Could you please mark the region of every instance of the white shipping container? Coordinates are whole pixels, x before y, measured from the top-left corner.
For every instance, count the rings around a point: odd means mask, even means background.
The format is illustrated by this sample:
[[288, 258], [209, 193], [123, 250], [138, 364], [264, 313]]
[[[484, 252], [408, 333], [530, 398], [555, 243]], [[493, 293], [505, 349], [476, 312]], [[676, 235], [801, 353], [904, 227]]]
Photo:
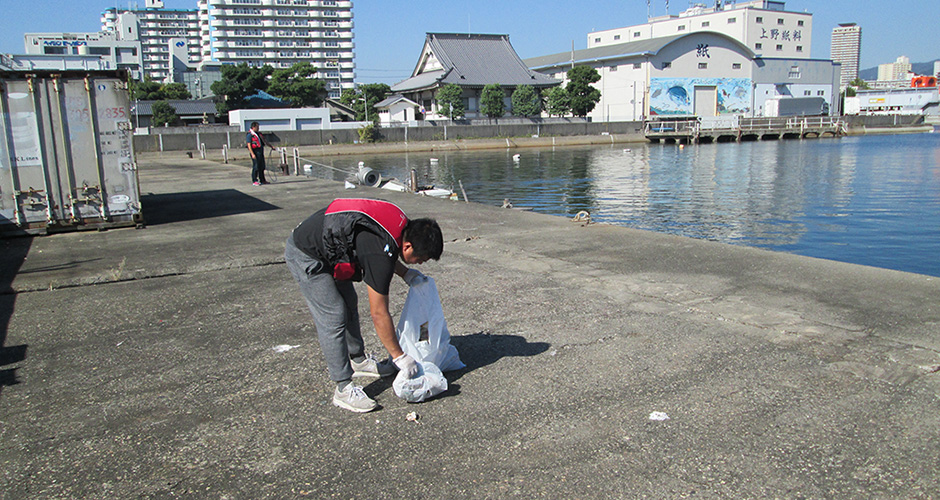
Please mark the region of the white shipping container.
[[142, 225], [138, 177], [134, 156], [130, 105], [125, 73], [114, 71], [33, 71], [28, 72], [0, 72], [0, 233], [37, 234], [70, 230]]

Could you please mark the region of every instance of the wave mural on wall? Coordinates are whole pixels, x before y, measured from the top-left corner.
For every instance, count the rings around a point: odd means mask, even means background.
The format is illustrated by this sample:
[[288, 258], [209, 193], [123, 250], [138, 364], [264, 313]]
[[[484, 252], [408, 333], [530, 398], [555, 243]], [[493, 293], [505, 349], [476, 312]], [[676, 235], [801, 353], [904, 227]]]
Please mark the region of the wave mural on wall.
[[752, 81], [747, 78], [652, 78], [650, 82], [650, 110], [652, 115], [694, 115], [694, 90], [696, 86], [712, 86], [717, 87], [718, 114], [749, 114], [751, 110]]

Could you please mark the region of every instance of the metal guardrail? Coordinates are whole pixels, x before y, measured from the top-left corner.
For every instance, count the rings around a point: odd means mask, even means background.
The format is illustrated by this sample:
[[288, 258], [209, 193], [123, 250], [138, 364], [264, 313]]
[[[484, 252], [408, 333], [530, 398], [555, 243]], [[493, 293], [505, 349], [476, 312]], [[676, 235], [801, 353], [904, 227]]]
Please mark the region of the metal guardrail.
[[803, 134], [807, 132], [836, 130], [840, 135], [846, 133], [846, 123], [837, 117], [782, 117], [740, 118], [734, 126], [726, 127], [703, 127], [701, 121], [697, 118], [647, 121], [644, 125], [644, 132], [645, 136], [678, 137], [696, 137], [702, 134], [708, 135], [720, 132], [740, 134], [751, 132], [778, 132], [783, 133], [790, 132]]

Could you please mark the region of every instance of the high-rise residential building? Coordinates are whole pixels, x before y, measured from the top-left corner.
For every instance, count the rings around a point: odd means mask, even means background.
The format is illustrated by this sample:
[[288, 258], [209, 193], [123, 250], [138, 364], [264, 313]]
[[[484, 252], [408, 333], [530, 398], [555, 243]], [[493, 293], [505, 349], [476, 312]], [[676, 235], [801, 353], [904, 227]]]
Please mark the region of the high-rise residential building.
[[840, 25], [832, 30], [830, 56], [833, 61], [841, 64], [840, 90], [844, 90], [852, 81], [858, 78], [861, 42], [861, 27], [853, 23], [845, 23]]
[[878, 73], [877, 80], [882, 81], [887, 81], [908, 80], [912, 77], [911, 72], [912, 66], [908, 57], [900, 55], [894, 63], [880, 64], [878, 67]]
[[172, 80], [173, 64], [172, 54], [175, 50], [182, 49], [185, 64], [199, 62], [201, 55], [200, 50], [201, 42], [198, 17], [196, 9], [164, 9], [161, 2], [147, 1], [150, 8], [139, 10], [123, 10], [112, 7], [101, 14], [102, 31], [114, 33], [118, 40], [139, 40], [141, 46], [143, 73], [156, 81]]
[[811, 55], [812, 14], [804, 12], [790, 12], [785, 10], [785, 1], [751, 0], [732, 2], [717, 0], [713, 8], [697, 3], [679, 14], [650, 18], [646, 24], [589, 33], [587, 41], [588, 48], [619, 44], [629, 42], [673, 36], [697, 32], [717, 32], [737, 40], [762, 57], [775, 58], [809, 59]]
[[301, 62], [308, 62], [317, 68], [316, 77], [327, 81], [330, 98], [338, 98], [343, 88], [353, 88], [355, 79], [352, 0], [199, 0], [198, 4], [201, 35], [201, 56], [204, 61], [216, 61], [226, 64], [247, 63], [254, 66], [269, 65], [275, 68], [286, 68]]

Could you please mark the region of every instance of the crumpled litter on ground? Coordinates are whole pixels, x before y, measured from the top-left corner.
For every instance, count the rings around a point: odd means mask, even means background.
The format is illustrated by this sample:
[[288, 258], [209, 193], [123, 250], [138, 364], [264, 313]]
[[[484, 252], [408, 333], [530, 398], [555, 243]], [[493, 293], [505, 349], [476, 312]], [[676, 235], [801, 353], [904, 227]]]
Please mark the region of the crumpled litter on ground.
[[283, 344], [275, 346], [271, 349], [278, 353], [281, 353], [289, 351], [295, 348], [300, 347], [300, 345], [292, 345]]

